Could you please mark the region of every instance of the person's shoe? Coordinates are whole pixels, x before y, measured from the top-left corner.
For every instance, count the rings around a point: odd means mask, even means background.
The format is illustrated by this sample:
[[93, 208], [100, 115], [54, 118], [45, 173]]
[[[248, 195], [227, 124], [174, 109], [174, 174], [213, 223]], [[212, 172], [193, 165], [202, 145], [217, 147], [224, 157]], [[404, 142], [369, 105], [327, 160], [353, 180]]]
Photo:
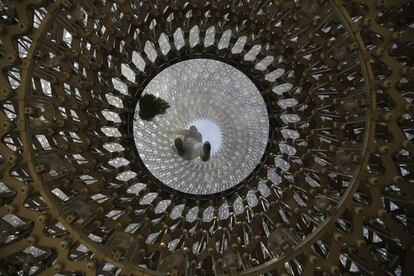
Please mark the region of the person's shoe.
[[181, 138], [176, 138], [175, 141], [175, 146], [177, 149], [178, 154], [181, 156], [185, 155], [184, 154], [184, 147], [183, 142]]
[[201, 160], [204, 161], [208, 161], [210, 157], [211, 145], [209, 142], [205, 142], [203, 146], [203, 155], [201, 156]]

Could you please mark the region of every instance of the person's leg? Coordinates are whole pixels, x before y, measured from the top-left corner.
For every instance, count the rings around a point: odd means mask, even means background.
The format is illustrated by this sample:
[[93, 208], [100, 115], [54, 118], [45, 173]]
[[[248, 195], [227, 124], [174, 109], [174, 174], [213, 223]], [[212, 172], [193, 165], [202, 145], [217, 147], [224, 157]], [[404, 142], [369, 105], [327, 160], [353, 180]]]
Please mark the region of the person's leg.
[[178, 154], [181, 156], [183, 156], [185, 152], [184, 144], [182, 139], [180, 138], [176, 138], [175, 141], [175, 146], [177, 149]]
[[201, 156], [200, 157], [202, 161], [208, 161], [210, 157], [211, 145], [209, 142], [205, 142], [203, 145], [203, 152]]

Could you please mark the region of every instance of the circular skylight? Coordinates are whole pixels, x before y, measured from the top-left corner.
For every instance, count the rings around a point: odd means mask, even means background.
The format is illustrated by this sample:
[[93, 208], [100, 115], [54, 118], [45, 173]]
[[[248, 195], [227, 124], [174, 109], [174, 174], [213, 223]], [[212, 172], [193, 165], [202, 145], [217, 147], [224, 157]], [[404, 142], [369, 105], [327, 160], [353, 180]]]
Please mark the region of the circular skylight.
[[[243, 73], [234, 67], [221, 61], [206, 59], [192, 59], [177, 63], [163, 70], [146, 87], [143, 94], [152, 94], [163, 99], [169, 103], [170, 107], [165, 115], [158, 116], [152, 121], [143, 121], [138, 117], [139, 108], [137, 104], [133, 126], [135, 143], [140, 157], [147, 168], [156, 178], [172, 189], [189, 194], [200, 195], [206, 195], [218, 193], [229, 189], [235, 186], [251, 174], [262, 158], [267, 144], [269, 133], [269, 120], [265, 103], [259, 91], [253, 82]], [[184, 160], [178, 154], [174, 145], [174, 140], [179, 136], [174, 133], [178, 130], [187, 129], [192, 125], [196, 126], [203, 138], [203, 142], [209, 141], [211, 145], [211, 156], [208, 162], [204, 162], [197, 158], [193, 160]]]

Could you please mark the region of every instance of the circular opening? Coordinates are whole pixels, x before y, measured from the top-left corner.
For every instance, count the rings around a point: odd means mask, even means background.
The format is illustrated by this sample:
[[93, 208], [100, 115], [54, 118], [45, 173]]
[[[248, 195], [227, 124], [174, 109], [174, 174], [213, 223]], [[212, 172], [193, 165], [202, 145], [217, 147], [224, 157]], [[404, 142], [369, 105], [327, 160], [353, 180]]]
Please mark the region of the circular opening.
[[[140, 109], [138, 103], [135, 110], [135, 119], [133, 123], [133, 130], [137, 151], [143, 163], [154, 177], [170, 188], [183, 193], [195, 195], [209, 195], [223, 192], [237, 185], [252, 173], [259, 163], [266, 149], [269, 133], [269, 122], [267, 110], [264, 100], [255, 84], [241, 71], [230, 65], [220, 61], [200, 58], [180, 62], [166, 68], [153, 78], [145, 88], [141, 97], [146, 94], [151, 94], [167, 102], [171, 106], [165, 114], [156, 116], [152, 121], [142, 120], [139, 116]], [[192, 142], [185, 135], [193, 125], [201, 135], [200, 141]], [[201, 159], [205, 152], [203, 146], [205, 142], [209, 142], [211, 146], [210, 157], [207, 162]], [[176, 139], [182, 139], [185, 151], [184, 156], [176, 146]]]

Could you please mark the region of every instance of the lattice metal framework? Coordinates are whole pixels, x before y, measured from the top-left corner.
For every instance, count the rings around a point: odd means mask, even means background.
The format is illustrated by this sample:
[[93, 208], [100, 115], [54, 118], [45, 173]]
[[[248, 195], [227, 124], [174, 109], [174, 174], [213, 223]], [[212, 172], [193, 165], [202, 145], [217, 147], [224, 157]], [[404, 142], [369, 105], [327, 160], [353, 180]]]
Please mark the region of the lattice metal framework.
[[[328, 0], [324, 1], [254, 0], [217, 1], [115, 0], [7, 0], [0, 3], [0, 134], [0, 275], [56, 274], [61, 275], [136, 275], [159, 274], [186, 275], [336, 275], [412, 275], [414, 271], [413, 217], [414, 153], [413, 87], [414, 3], [409, 0]], [[234, 190], [208, 199], [190, 197], [160, 185], [138, 161], [132, 128], [136, 102], [148, 83], [165, 68], [180, 61], [203, 57], [228, 63], [240, 70], [258, 86], [269, 113], [269, 136], [265, 154], [250, 177]]]
[[[195, 195], [215, 197], [220, 194], [233, 192], [240, 182], [246, 183], [249, 177], [255, 177], [253, 171], [261, 160], [264, 154], [269, 136], [269, 122], [267, 109], [264, 101], [257, 87], [248, 77], [231, 65], [215, 60], [198, 58], [180, 62], [165, 69], [160, 73], [146, 86], [144, 93], [152, 93], [169, 102], [170, 108], [165, 116], [160, 116], [150, 123], [141, 120], [138, 115], [139, 108], [137, 107], [133, 132], [138, 151], [137, 155], [141, 157], [143, 166], [147, 167], [152, 174], [164, 184], [173, 189], [187, 194], [187, 197]], [[178, 155], [174, 145], [175, 131], [188, 128], [196, 120], [203, 120], [217, 125], [220, 146], [212, 142], [212, 157], [209, 162], [203, 162], [198, 159], [191, 162], [184, 160]], [[215, 153], [215, 146], [219, 146]]]

